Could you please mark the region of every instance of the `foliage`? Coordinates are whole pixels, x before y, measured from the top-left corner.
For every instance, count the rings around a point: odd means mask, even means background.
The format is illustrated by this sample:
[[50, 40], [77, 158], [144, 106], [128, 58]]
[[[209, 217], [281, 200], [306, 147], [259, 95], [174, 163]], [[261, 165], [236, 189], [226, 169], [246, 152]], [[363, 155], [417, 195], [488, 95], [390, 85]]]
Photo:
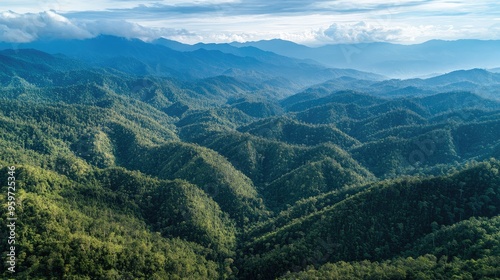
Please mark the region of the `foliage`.
[[[500, 191], [500, 103], [463, 91], [442, 92], [451, 78], [454, 90], [461, 86], [456, 79], [482, 81], [487, 89], [492, 76], [485, 71], [460, 72], [431, 79], [370, 81], [337, 75], [364, 75], [352, 70], [332, 70], [253, 49], [225, 47], [231, 54], [201, 49], [179, 52], [154, 44], [103, 36], [95, 39], [68, 43], [76, 48], [62, 48], [62, 53], [82, 53], [83, 61], [33, 50], [0, 51], [0, 185], [3, 193], [7, 193], [7, 166], [16, 166], [18, 233], [17, 277], [22, 279], [286, 279], [498, 279]], [[312, 81], [322, 81], [331, 74], [337, 78], [278, 101], [285, 94]], [[102, 43], [102, 54], [86, 47], [95, 42]], [[2, 278], [10, 277], [2, 261]], [[8, 228], [0, 227], [0, 234], [6, 238]], [[8, 251], [5, 239], [0, 245], [2, 251]], [[3, 211], [1, 222], [5, 225], [7, 216]], [[6, 205], [6, 197], [1, 195], [0, 202]], [[114, 57], [115, 45], [120, 57]]]

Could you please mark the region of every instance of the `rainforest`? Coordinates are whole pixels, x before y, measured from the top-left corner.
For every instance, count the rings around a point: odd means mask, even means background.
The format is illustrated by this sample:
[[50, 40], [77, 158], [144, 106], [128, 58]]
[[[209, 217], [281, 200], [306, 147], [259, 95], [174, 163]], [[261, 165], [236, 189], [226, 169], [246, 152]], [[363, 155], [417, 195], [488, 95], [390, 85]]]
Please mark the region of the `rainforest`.
[[[14, 245], [16, 279], [500, 279], [500, 76], [495, 69], [476, 68], [452, 71], [430, 77], [396, 79], [366, 71], [329, 67], [312, 60], [282, 55], [250, 45], [226, 44], [187, 45], [164, 39], [151, 42], [105, 35], [83, 40], [56, 40], [15, 45], [4, 44], [0, 53], [0, 178], [2, 210], [0, 217], [1, 278], [13, 277], [8, 259]], [[14, 228], [7, 226], [15, 215], [15, 245], [8, 242]], [[500, 44], [477, 40], [477, 44]]]

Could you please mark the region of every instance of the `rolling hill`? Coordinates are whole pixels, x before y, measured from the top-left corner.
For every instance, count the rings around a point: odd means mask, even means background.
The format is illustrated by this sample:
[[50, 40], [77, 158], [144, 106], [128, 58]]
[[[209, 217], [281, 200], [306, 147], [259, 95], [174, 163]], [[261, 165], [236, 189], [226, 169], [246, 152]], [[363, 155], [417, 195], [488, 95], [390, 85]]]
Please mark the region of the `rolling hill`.
[[[379, 76], [353, 70], [331, 69], [310, 61], [289, 58], [254, 47], [210, 44], [187, 45], [165, 40], [149, 42], [105, 36], [87, 40], [40, 42], [24, 45], [33, 49], [0, 50], [0, 188], [6, 195], [15, 181], [15, 199], [0, 195], [2, 205], [15, 202], [16, 228], [16, 277], [23, 279], [371, 279], [497, 279], [500, 275], [497, 264], [500, 257], [499, 215], [500, 195], [500, 102], [495, 97], [499, 74], [479, 69], [458, 71], [426, 79], [381, 80]], [[11, 252], [8, 226], [0, 227], [0, 251]], [[9, 279], [8, 262], [1, 262], [1, 277]], [[9, 222], [7, 209], [0, 216], [2, 224]], [[305, 48], [293, 45], [291, 53]], [[274, 44], [288, 46], [288, 42], [268, 42]], [[366, 45], [367, 54], [376, 46]]]

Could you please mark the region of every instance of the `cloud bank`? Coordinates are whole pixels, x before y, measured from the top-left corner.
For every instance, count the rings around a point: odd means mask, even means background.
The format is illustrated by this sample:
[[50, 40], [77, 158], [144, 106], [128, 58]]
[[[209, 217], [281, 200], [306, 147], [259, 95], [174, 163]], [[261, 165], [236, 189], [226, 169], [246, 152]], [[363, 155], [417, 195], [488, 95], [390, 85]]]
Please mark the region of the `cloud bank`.
[[316, 40], [326, 43], [359, 43], [382, 42], [393, 42], [397, 43], [404, 42], [411, 42], [434, 29], [435, 31], [439, 28], [432, 26], [418, 26], [400, 25], [398, 26], [382, 25], [375, 23], [367, 23], [363, 21], [357, 23], [341, 24], [334, 23], [326, 29], [317, 31]]
[[0, 14], [0, 41], [15, 43], [24, 43], [39, 40], [64, 39], [83, 39], [95, 37], [102, 34], [119, 36], [129, 38], [138, 38], [144, 40], [148, 40], [162, 37], [181, 36], [194, 36], [185, 29], [178, 30], [167, 28], [155, 28], [145, 27], [136, 23], [120, 20], [71, 20], [53, 11], [48, 11], [37, 13], [32, 13], [20, 14], [9, 11]]
[[364, 22], [360, 22], [356, 24], [333, 24], [327, 29], [323, 33], [324, 37], [334, 42], [350, 43], [363, 42], [386, 41], [395, 41], [400, 40], [401, 36], [403, 36], [403, 29], [395, 27], [375, 26], [368, 24]]
[[196, 1], [176, 0], [123, 0], [83, 1], [65, 0], [19, 1], [7, 0], [1, 2], [4, 8], [13, 8], [16, 12], [8, 11], [0, 14], [0, 41], [17, 43], [45, 39], [85, 39], [103, 34], [148, 40], [164, 37], [186, 43], [211, 42], [252, 41], [277, 38], [310, 45], [369, 42], [418, 43], [432, 39], [500, 39], [500, 32], [498, 26], [500, 22], [500, 2], [489, 0], [480, 0], [472, 2], [463, 0], [389, 0], [385, 1], [371, 0], [360, 0], [355, 2], [344, 0], [300, 0], [280, 1], [258, 0], [200, 0]]
[[0, 14], [0, 41], [20, 43], [32, 41], [43, 38], [49, 39], [54, 38], [68, 39], [77, 38], [87, 38], [93, 36], [87, 30], [76, 25], [64, 17], [52, 11], [44, 12], [36, 14], [31, 13], [25, 14], [19, 14], [9, 11]]

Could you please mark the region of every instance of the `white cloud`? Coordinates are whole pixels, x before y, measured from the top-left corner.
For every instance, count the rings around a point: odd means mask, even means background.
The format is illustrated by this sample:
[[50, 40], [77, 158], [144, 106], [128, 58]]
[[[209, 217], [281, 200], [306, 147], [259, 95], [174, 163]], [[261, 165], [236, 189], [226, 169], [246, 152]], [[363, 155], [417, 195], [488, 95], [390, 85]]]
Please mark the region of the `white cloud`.
[[391, 26], [372, 24], [361, 21], [357, 23], [343, 23], [341, 24], [335, 23], [325, 30], [319, 30], [317, 38], [318, 40], [326, 43], [354, 43], [377, 42], [406, 42], [415, 40], [416, 36], [421, 34], [423, 29], [427, 29], [430, 27], [423, 27], [417, 28], [409, 26]]
[[177, 35], [193, 36], [194, 35], [185, 30], [178, 30], [167, 28], [150, 28], [142, 26], [138, 24], [120, 20], [99, 20], [95, 21], [75, 20], [71, 20], [53, 11], [34, 13], [19, 14], [9, 11], [0, 13], [0, 41], [16, 43], [30, 42], [40, 39], [82, 39], [94, 37], [103, 34], [131, 38], [139, 38], [145, 40], [155, 39], [161, 37], [167, 37]]
[[0, 41], [16, 43], [30, 42], [35, 40], [36, 39], [34, 36], [19, 29], [12, 29], [5, 25], [1, 24], [0, 25]]
[[77, 21], [77, 24], [95, 36], [102, 34], [111, 35], [129, 38], [138, 38], [146, 41], [162, 37], [183, 36], [193, 36], [195, 35], [184, 29], [178, 30], [170, 28], [165, 28], [145, 27], [136, 23], [120, 20], [99, 20], [95, 21]]
[[20, 14], [8, 11], [0, 14], [0, 41], [21, 43], [22, 42], [29, 42], [37, 39], [66, 38], [86, 38], [91, 37], [91, 34], [86, 30], [74, 24], [66, 18], [52, 11], [43, 12], [35, 14], [34, 13]]
[[[156, 4], [136, 5], [150, 1], [130, 0], [106, 0], [109, 9], [110, 3], [115, 3], [118, 9], [90, 10], [83, 9], [78, 5], [96, 6], [97, 0], [89, 0], [76, 4], [69, 0], [47, 1], [38, 2], [43, 7], [53, 7], [52, 2], [58, 3], [59, 9], [66, 11], [73, 9], [80, 11], [75, 13], [51, 11], [21, 14], [9, 11], [0, 14], [0, 41], [13, 42], [27, 42], [39, 39], [64, 38], [84, 39], [103, 34], [148, 40], [164, 37], [187, 43], [210, 42], [252, 41], [278, 38], [315, 46], [323, 44], [371, 42], [418, 43], [432, 39], [458, 39], [463, 38], [486, 39], [500, 39], [499, 25], [492, 25], [499, 16], [494, 9], [486, 10], [486, 6], [492, 2], [481, 0], [476, 4], [456, 4], [461, 1], [407, 1], [358, 1], [356, 6], [350, 1], [306, 1], [310, 10], [290, 12], [286, 5], [296, 5], [298, 1], [274, 4], [270, 2], [269, 6], [280, 12], [275, 14], [255, 14], [266, 10], [259, 5], [252, 6], [248, 0], [240, 0], [246, 4], [247, 9], [239, 8], [238, 4], [228, 5], [234, 0], [208, 0], [183, 6], [159, 5], [167, 1], [155, 1]], [[318, 12], [319, 7], [337, 12]], [[256, 0], [253, 4], [260, 3], [265, 6], [266, 1]], [[174, 3], [189, 3], [181, 0]], [[211, 3], [215, 8], [209, 9]]]

